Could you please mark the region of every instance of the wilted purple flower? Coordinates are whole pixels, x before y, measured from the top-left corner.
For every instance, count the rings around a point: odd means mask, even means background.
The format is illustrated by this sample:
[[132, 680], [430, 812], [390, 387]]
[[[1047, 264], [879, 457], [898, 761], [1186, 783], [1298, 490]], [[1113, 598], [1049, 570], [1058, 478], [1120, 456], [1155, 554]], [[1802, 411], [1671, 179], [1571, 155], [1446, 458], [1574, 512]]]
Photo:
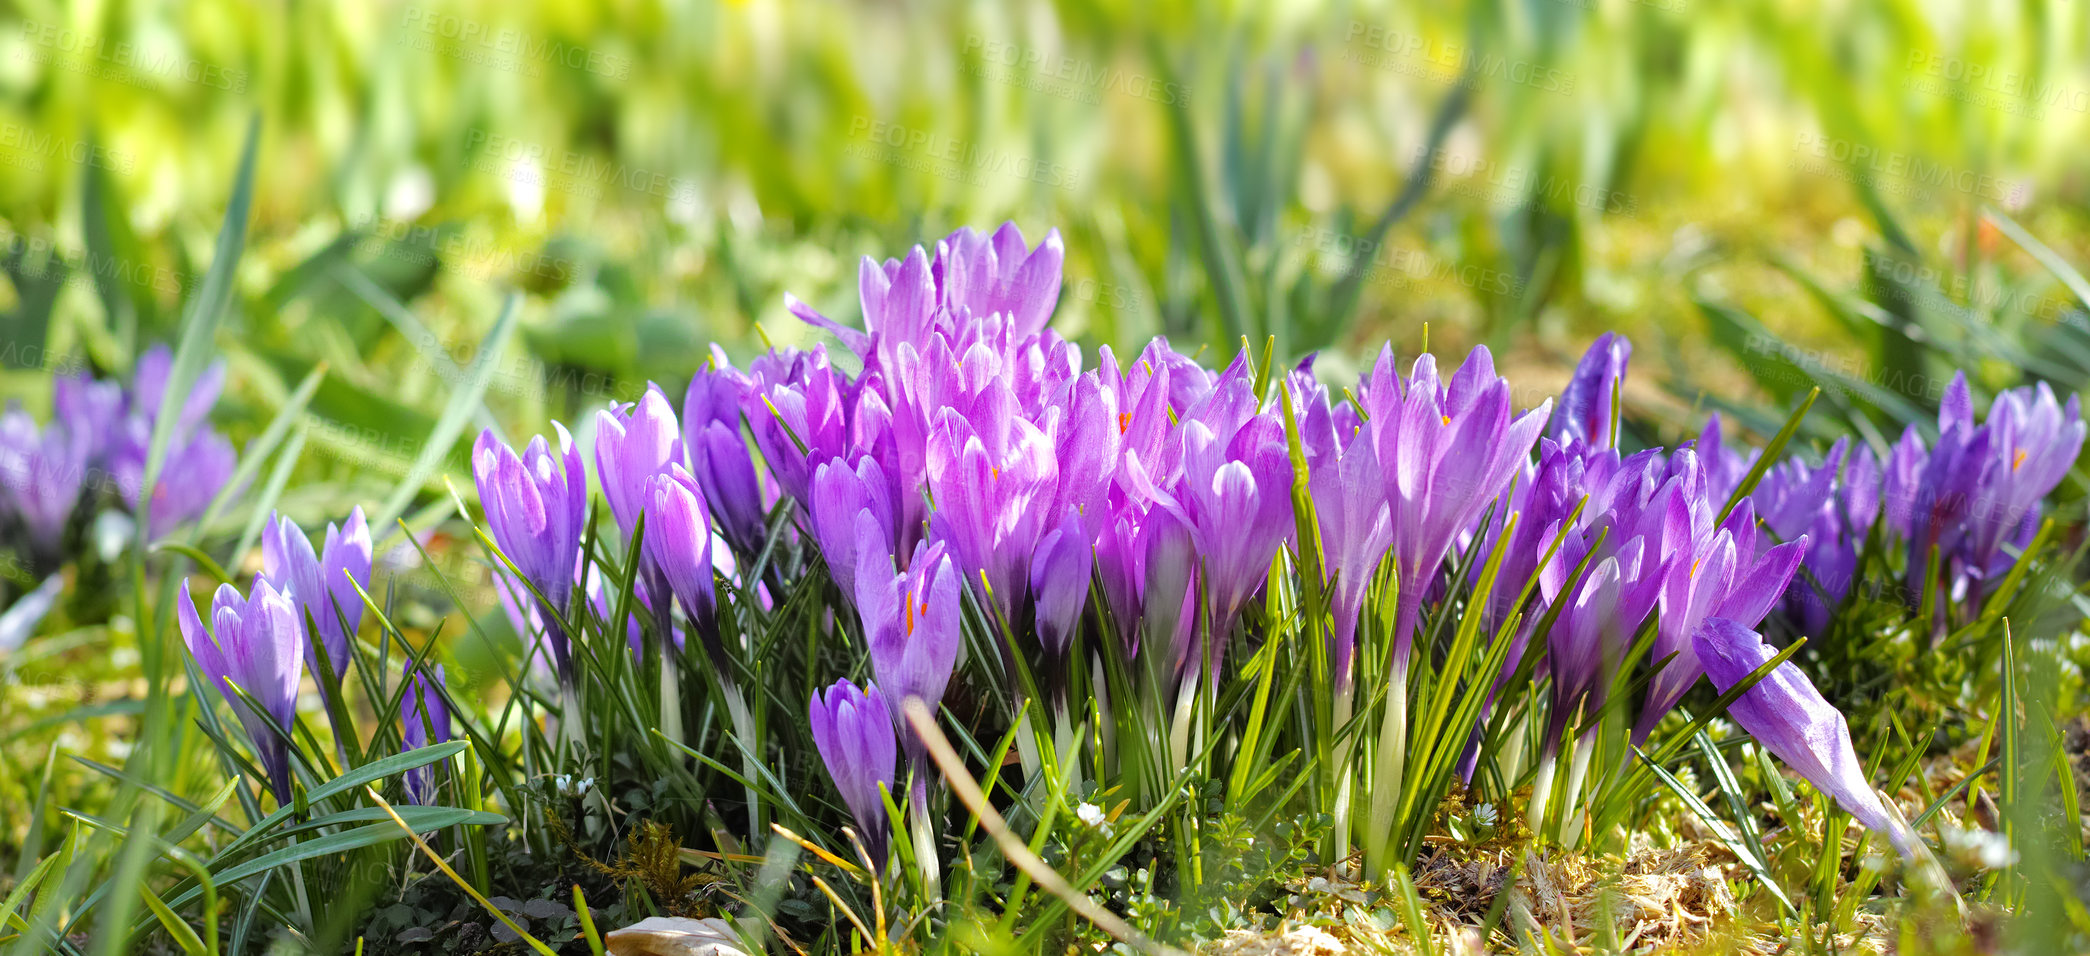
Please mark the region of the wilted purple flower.
[[[449, 709], [441, 691], [446, 685], [442, 665], [435, 665], [431, 673], [428, 669], [414, 670], [409, 660], [405, 677], [408, 687], [400, 701], [402, 728], [402, 753], [451, 740]], [[418, 805], [433, 805], [436, 797], [436, 776], [434, 765], [425, 765], [405, 771], [403, 782], [407, 802]]]
[[1080, 617], [1088, 598], [1093, 557], [1091, 547], [1078, 513], [1070, 509], [1060, 523], [1042, 537], [1030, 563], [1030, 589], [1035, 601], [1035, 623], [1041, 643], [1055, 656], [1064, 656], [1079, 626]]
[[[211, 623], [207, 628], [197, 611], [186, 580], [176, 609], [184, 640], [203, 675], [231, 705], [252, 743], [279, 805], [288, 806], [292, 799], [292, 782], [285, 736], [293, 724], [304, 642], [293, 602], [273, 587], [264, 576], [256, 575], [246, 597], [229, 584], [221, 585], [213, 597]], [[235, 685], [261, 709], [257, 713], [231, 689]]]
[[809, 719], [815, 743], [835, 784], [858, 827], [875, 868], [885, 865], [890, 838], [890, 819], [883, 800], [895, 787], [896, 745], [894, 721], [876, 683], [862, 691], [846, 679], [815, 695], [809, 703]]
[[[956, 665], [961, 643], [960, 573], [942, 541], [927, 541], [918, 546], [905, 572], [893, 572], [890, 555], [876, 553], [873, 536], [860, 544], [856, 585], [858, 606], [877, 682], [892, 713], [901, 713], [908, 698], [920, 698], [933, 714]], [[921, 746], [911, 733], [907, 735], [909, 753], [917, 753]], [[864, 525], [868, 537], [876, 533]]]
[[568, 640], [563, 621], [571, 602], [588, 495], [582, 461], [564, 425], [553, 423], [560, 447], [556, 457], [541, 435], [533, 438], [520, 458], [487, 429], [475, 443], [473, 461], [475, 482], [493, 541], [550, 606], [553, 613], [544, 623], [560, 680], [570, 683], [572, 676]]
[[704, 494], [691, 474], [679, 464], [653, 476], [647, 483], [643, 500], [650, 525], [643, 546], [675, 598], [705, 640], [709, 649], [716, 640], [716, 582], [712, 552], [714, 540]]
[[[308, 616], [326, 652], [335, 684], [344, 679], [351, 654], [349, 644], [364, 615], [364, 602], [356, 587], [368, 588], [372, 566], [372, 538], [363, 512], [360, 506], [353, 508], [344, 526], [327, 525], [323, 546], [317, 553], [303, 531], [291, 519], [275, 514], [263, 530], [263, 574], [295, 602], [301, 622]], [[320, 680], [322, 691], [331, 694], [334, 689]]]
[[1631, 345], [1624, 335], [1607, 331], [1593, 342], [1579, 363], [1556, 408], [1547, 428], [1547, 436], [1564, 445], [1573, 441], [1599, 448], [1614, 447], [1612, 431], [1614, 391], [1622, 387], [1631, 355]]
[[1433, 356], [1419, 356], [1406, 383], [1396, 378], [1391, 348], [1385, 348], [1371, 373], [1361, 399], [1368, 408], [1391, 512], [1399, 588], [1394, 649], [1396, 673], [1405, 671], [1424, 593], [1454, 541], [1474, 525], [1483, 510], [1495, 500], [1522, 463], [1550, 413], [1550, 401], [1512, 421], [1509, 382], [1496, 376], [1488, 349], [1477, 346], [1447, 385], [1440, 381]]
[[697, 371], [685, 395], [683, 410], [683, 440], [692, 473], [707, 491], [707, 498], [721, 531], [734, 548], [750, 556], [760, 551], [765, 531], [767, 510], [763, 498], [762, 487], [741, 429], [741, 417], [751, 383], [745, 374], [733, 368], [715, 344], [710, 365]]
[[[1904, 857], [1914, 853], [1914, 837], [1900, 821], [1890, 814], [1867, 779], [1853, 746], [1844, 716], [1826, 701], [1796, 665], [1787, 660], [1730, 704], [1726, 714], [1756, 741], [1837, 802], [1868, 828], [1885, 834]], [[1693, 638], [1697, 653], [1713, 686], [1723, 694], [1776, 655], [1754, 630], [1729, 620], [1716, 617], [1708, 619]]]

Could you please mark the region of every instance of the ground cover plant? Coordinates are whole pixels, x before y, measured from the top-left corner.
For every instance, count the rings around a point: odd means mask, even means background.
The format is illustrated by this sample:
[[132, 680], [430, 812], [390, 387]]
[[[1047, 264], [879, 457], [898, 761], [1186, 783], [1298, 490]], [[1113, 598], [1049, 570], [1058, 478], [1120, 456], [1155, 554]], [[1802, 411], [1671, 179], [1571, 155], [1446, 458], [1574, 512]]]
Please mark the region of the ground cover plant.
[[[290, 425], [323, 369], [236, 458], [208, 423], [224, 368], [208, 359], [216, 283], [127, 377], [59, 376], [47, 425], [16, 409], [6, 419], [9, 533], [35, 582], [0, 622], [19, 646], [50, 616], [130, 613], [155, 683], [122, 766], [75, 758], [109, 780], [100, 805], [70, 803], [44, 786], [61, 754], [21, 771], [34, 825], [1, 914], [14, 948], [68, 951], [595, 951], [647, 916], [745, 951], [1174, 949], [1333, 945], [1394, 950], [1749, 947], [1985, 949], [2003, 935], [2082, 946], [2081, 718], [2071, 716], [2081, 520], [2048, 504], [2082, 451], [2080, 402], [2039, 383], [1976, 399], [1964, 375], [1891, 444], [1845, 433], [1818, 454], [1797, 444], [1819, 389], [1799, 400], [1760, 450], [1729, 442], [1719, 413], [1677, 447], [1638, 447], [1624, 421], [1631, 342], [1612, 333], [1593, 342], [1562, 393], [1525, 406], [1483, 346], [1441, 369], [1419, 329], [1412, 359], [1389, 344], [1357, 379], [1328, 381], [1244, 339], [1236, 353], [1084, 350], [1053, 332], [1064, 244], [1005, 224], [861, 263], [859, 321], [840, 322], [789, 296], [782, 307], [828, 336], [811, 348], [772, 347], [739, 368], [719, 349], [688, 377], [525, 439], [487, 423], [470, 447], [470, 485], [419, 496], [420, 475], [312, 535], [267, 506], [284, 494]], [[239, 254], [252, 151], [210, 273], [221, 278]], [[252, 517], [237, 540], [205, 544], [193, 529], [250, 494]], [[438, 419], [424, 475], [473, 416], [462, 402]], [[1945, 709], [1971, 698], [1984, 725], [1949, 728]]]

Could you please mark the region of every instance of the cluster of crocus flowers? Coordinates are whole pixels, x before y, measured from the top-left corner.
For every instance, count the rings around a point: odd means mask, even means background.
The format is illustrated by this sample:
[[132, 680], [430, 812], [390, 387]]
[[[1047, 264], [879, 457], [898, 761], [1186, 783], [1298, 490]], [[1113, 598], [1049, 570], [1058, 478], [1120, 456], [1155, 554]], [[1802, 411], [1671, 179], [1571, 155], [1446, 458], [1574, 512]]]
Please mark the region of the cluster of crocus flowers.
[[[139, 358], [129, 384], [80, 372], [53, 378], [52, 419], [41, 427], [23, 407], [11, 406], [0, 418], [0, 528], [37, 573], [50, 573], [71, 553], [79, 520], [104, 493], [134, 513], [139, 510], [149, 453], [172, 364], [172, 353], [164, 346], [155, 346]], [[158, 538], [201, 515], [233, 475], [238, 460], [230, 442], [211, 427], [207, 418], [222, 389], [225, 370], [221, 362], [208, 367], [180, 403], [160, 479], [153, 491], [145, 537]]]
[[[1286, 422], [1245, 353], [1215, 373], [1158, 338], [1128, 362], [1101, 348], [1092, 367], [1047, 325], [1059, 286], [1057, 236], [1034, 248], [1010, 225], [988, 237], [966, 230], [899, 260], [865, 260], [859, 276], [864, 328], [845, 326], [790, 298], [788, 308], [853, 351], [862, 371], [847, 374], [822, 349], [773, 351], [754, 362], [741, 406], [770, 473], [860, 620], [889, 717], [912, 695], [934, 706], [957, 659], [957, 590], [978, 607], [1005, 669], [1020, 658], [1050, 677], [1106, 653], [1121, 656], [1180, 721], [1187, 701], [1225, 672], [1227, 647], [1265, 626], [1251, 610], [1287, 542], [1298, 548]], [[1868, 453], [1777, 470], [1755, 498], [1724, 508], [1749, 463], [1719, 445], [1717, 418], [1697, 445], [1627, 454], [1618, 447], [1617, 404], [1632, 349], [1622, 336], [1606, 335], [1587, 354], [1558, 407], [1517, 410], [1486, 349], [1477, 349], [1446, 379], [1428, 354], [1400, 376], [1389, 347], [1340, 403], [1312, 375], [1310, 360], [1278, 380], [1294, 410], [1332, 613], [1329, 654], [1340, 700], [1352, 695], [1357, 637], [1373, 582], [1388, 568], [1393, 602], [1386, 728], [1366, 773], [1378, 796], [1399, 790], [1407, 665], [1428, 610], [1451, 593], [1445, 570], [1476, 547], [1503, 551], [1495, 592], [1482, 596], [1490, 626], [1520, 614], [1507, 674], [1524, 655], [1537, 620], [1559, 611], [1540, 654], [1552, 696], [1545, 759], [1575, 731], [1583, 746], [1630, 644], [1651, 627], [1658, 668], [1631, 721], [1637, 742], [1707, 673], [1704, 633], [1754, 629], [1774, 610], [1805, 617], [1795, 578], [1803, 560], [1831, 574], [1874, 519], [1878, 470]], [[2066, 437], [2073, 421], [2029, 397], [2011, 399], [2001, 431]], [[835, 780], [856, 808], [872, 794], [865, 772], [824, 747]], [[925, 555], [955, 565], [963, 585], [933, 586], [945, 572], [918, 568]], [[1816, 759], [1792, 761], [1811, 776], [1836, 759]], [[2022, 529], [2023, 507], [1996, 522]], [[833, 714], [832, 692], [813, 704]], [[1169, 748], [1180, 761], [1180, 725]]]
[[336, 697], [353, 656], [350, 644], [364, 615], [364, 599], [358, 588], [368, 589], [372, 565], [372, 540], [361, 508], [355, 508], [343, 526], [327, 525], [323, 546], [318, 550], [291, 519], [273, 514], [264, 530], [263, 571], [255, 576], [245, 597], [230, 584], [221, 585], [214, 595], [208, 625], [198, 614], [185, 584], [176, 610], [185, 642], [206, 680], [216, 686], [238, 714], [278, 801], [289, 802], [292, 782], [286, 747], [303, 669], [309, 670], [323, 695]]
[[[1805, 574], [1793, 578], [1779, 603], [1786, 625], [1799, 633], [1820, 636], [1851, 591], [1866, 540], [1877, 532], [1885, 546], [1904, 555], [1905, 596], [1932, 595], [1933, 606], [1923, 610], [1937, 629], [1948, 627], [1948, 607], [1965, 607], [1975, 611], [2038, 531], [2043, 499], [2059, 485], [2081, 453], [2085, 432], [2078, 395], [2061, 404], [2046, 383], [1997, 393], [1986, 418], [1977, 424], [1971, 392], [1963, 374], [1957, 374], [1943, 394], [1934, 443], [1926, 443], [1923, 429], [1910, 424], [1882, 459], [1869, 447], [1839, 440], [1817, 464], [1797, 454], [1770, 467], [1751, 496], [1770, 536], [1786, 542], [1806, 537]], [[1755, 460], [1723, 446], [1717, 414], [1697, 443], [1720, 497], [1732, 491]]]
[[[1559, 402], [1519, 409], [1486, 348], [1475, 348], [1447, 377], [1427, 353], [1400, 370], [1390, 345], [1349, 389], [1323, 386], [1309, 361], [1281, 375], [1240, 353], [1216, 372], [1158, 338], [1133, 355], [1082, 350], [1050, 329], [1063, 255], [1057, 233], [1032, 247], [1012, 224], [988, 235], [963, 229], [929, 249], [860, 267], [861, 329], [835, 321], [792, 298], [787, 309], [849, 350], [774, 348], [738, 369], [716, 350], [675, 406], [660, 387], [596, 414], [585, 451], [561, 423], [516, 451], [489, 430], [476, 441], [471, 463], [506, 607], [524, 636], [541, 637], [558, 682], [572, 692], [582, 620], [616, 613], [605, 581], [628, 555], [636, 599], [613, 639], [677, 660], [685, 631], [697, 636], [749, 761], [761, 748], [737, 691], [732, 604], [807, 569], [834, 604], [826, 638], [857, 655], [807, 705], [815, 744], [878, 869], [892, 846], [887, 796], [907, 785], [904, 811], [933, 881], [936, 841], [925, 837], [933, 772], [924, 742], [900, 718], [910, 700], [937, 712], [962, 665], [1016, 695], [1036, 690], [1065, 725], [1120, 705], [1162, 715], [1149, 766], [1164, 777], [1185, 766], [1200, 705], [1281, 622], [1265, 620], [1273, 572], [1313, 529], [1326, 592], [1328, 673], [1342, 723], [1355, 699], [1387, 702], [1375, 747], [1342, 746], [1340, 786], [1370, 785], [1373, 811], [1359, 822], [1369, 854], [1383, 858], [1385, 802], [1402, 789], [1410, 664], [1435, 650], [1425, 626], [1464, 605], [1512, 640], [1504, 677], [1529, 659], [1547, 692], [1535, 808], [1545, 807], [1557, 757], [1587, 760], [1593, 726], [1635, 641], [1648, 636], [1655, 670], [1630, 715], [1636, 745], [1701, 679], [1726, 688], [1768, 656], [1756, 631], [1773, 611], [1808, 628], [1836, 604], [1862, 540], [1878, 524], [1945, 556], [1947, 573], [1981, 582], [2004, 563], [2082, 440], [2078, 411], [2044, 391], [2006, 394], [1980, 427], [1957, 384], [1935, 450], [1910, 435], [1887, 462], [1840, 444], [1820, 463], [1786, 462], [1729, 510], [1749, 461], [1721, 446], [1717, 418], [1695, 444], [1627, 452], [1616, 421], [1631, 344], [1610, 334], [1591, 348]], [[367, 584], [370, 536], [358, 513], [317, 550], [288, 522], [270, 526], [264, 572], [247, 599], [221, 588], [216, 629], [182, 623], [206, 675], [261, 704], [240, 714], [288, 721], [296, 683], [239, 662], [297, 660], [309, 625], [338, 680], [361, 612], [351, 580]], [[1743, 698], [1735, 720], [1869, 824], [1894, 831], [1851, 759], [1842, 721], [1790, 664]], [[438, 669], [411, 675], [400, 718], [409, 748], [448, 734]], [[599, 490], [625, 546], [585, 555], [592, 491]], [[1122, 678], [1136, 700], [1069, 700], [1083, 686], [1100, 695]], [[1501, 555], [1491, 592], [1468, 594], [1493, 554]], [[274, 774], [265, 722], [247, 727]], [[409, 779], [409, 799], [430, 799], [433, 777]], [[1008, 699], [1011, 721], [1031, 720], [1030, 700]], [[1896, 489], [1930, 507], [1895, 511]], [[760, 559], [763, 582], [735, 579]]]

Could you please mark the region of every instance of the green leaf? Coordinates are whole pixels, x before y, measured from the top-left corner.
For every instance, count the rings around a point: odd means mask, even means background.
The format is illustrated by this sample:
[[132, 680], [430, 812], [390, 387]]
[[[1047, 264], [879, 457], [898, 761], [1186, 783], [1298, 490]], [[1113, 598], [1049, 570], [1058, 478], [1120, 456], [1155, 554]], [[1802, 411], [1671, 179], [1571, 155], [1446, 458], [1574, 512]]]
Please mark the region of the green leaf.
[[140, 495], [138, 526], [146, 529], [152, 499], [181, 416], [177, 412], [215, 351], [215, 333], [231, 301], [238, 262], [245, 246], [260, 136], [260, 118], [258, 112], [251, 121], [239, 169], [210, 268], [183, 318], [182, 332], [160, 401], [161, 412], [154, 423]]
[[459, 386], [451, 395], [450, 400], [405, 478], [399, 482], [391, 496], [371, 519], [371, 528], [381, 528], [379, 544], [397, 532], [396, 518], [403, 513], [452, 448], [465, 425], [479, 408], [500, 354], [514, 328], [520, 300], [518, 296], [511, 294]]

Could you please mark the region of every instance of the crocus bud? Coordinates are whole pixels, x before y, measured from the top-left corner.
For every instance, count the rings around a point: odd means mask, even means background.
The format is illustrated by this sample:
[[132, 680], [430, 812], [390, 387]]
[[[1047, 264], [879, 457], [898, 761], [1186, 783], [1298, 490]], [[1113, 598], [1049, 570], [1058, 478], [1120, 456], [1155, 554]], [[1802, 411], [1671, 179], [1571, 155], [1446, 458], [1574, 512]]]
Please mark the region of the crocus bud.
[[1030, 566], [1030, 589], [1035, 601], [1035, 622], [1040, 641], [1053, 655], [1064, 655], [1073, 639], [1089, 592], [1093, 554], [1078, 513], [1070, 510], [1058, 526], [1047, 532], [1040, 541]]
[[555, 617], [545, 622], [555, 664], [562, 681], [571, 681], [570, 654], [562, 621], [571, 602], [587, 499], [584, 465], [564, 425], [553, 423], [560, 447], [555, 456], [542, 436], [534, 437], [520, 457], [486, 430], [475, 444], [473, 461], [475, 480], [491, 536], [499, 549], [551, 606]]
[[635, 406], [597, 412], [595, 455], [600, 484], [613, 516], [628, 541], [640, 515], [647, 482], [670, 465], [684, 463], [684, 449], [674, 411], [657, 387], [650, 387]]
[[750, 385], [746, 375], [732, 368], [715, 345], [712, 365], [697, 372], [686, 393], [683, 409], [683, 440], [692, 473], [708, 492], [708, 501], [727, 541], [743, 554], [752, 555], [760, 551], [765, 531], [767, 510], [747, 442], [741, 431], [742, 410]]
[[[279, 805], [289, 805], [292, 798], [291, 775], [285, 738], [277, 729], [287, 733], [293, 722], [304, 641], [293, 602], [257, 574], [246, 597], [229, 584], [221, 585], [213, 596], [211, 622], [207, 628], [197, 611], [186, 581], [176, 610], [184, 640], [203, 675], [231, 705], [248, 736]], [[231, 690], [234, 684], [260, 709], [256, 711]]]
[[[301, 622], [308, 614], [326, 652], [336, 683], [342, 680], [351, 657], [349, 642], [362, 620], [365, 607], [356, 585], [368, 589], [372, 566], [372, 538], [360, 506], [353, 509], [344, 527], [328, 525], [322, 549], [317, 553], [295, 521], [275, 514], [263, 533], [263, 574], [295, 601]], [[322, 686], [330, 694], [334, 688]]]
[[1623, 384], [1631, 354], [1631, 344], [1624, 335], [1608, 331], [1593, 342], [1577, 366], [1569, 383], [1563, 390], [1545, 434], [1559, 444], [1579, 443], [1601, 448], [1612, 448], [1613, 393]]
[[840, 680], [824, 691], [816, 693], [809, 703], [809, 718], [814, 741], [828, 771], [858, 827], [874, 866], [884, 866], [890, 841], [890, 819], [885, 809], [883, 793], [895, 787], [896, 738], [894, 721], [876, 684], [863, 691], [847, 680]]
[[[443, 668], [438, 664], [432, 669], [413, 670], [409, 660], [406, 676], [408, 687], [400, 702], [402, 726], [402, 752], [408, 752], [451, 739], [449, 710], [439, 689], [446, 686]], [[402, 775], [407, 802], [418, 805], [433, 805], [436, 794], [436, 774], [433, 765], [424, 765], [407, 771]]]
[[841, 592], [849, 600], [855, 600], [858, 534], [858, 523], [867, 519], [884, 532], [874, 549], [879, 557], [889, 560], [894, 551], [894, 487], [875, 458], [866, 455], [858, 459], [853, 468], [840, 457], [820, 465], [813, 473], [808, 506], [812, 534]]
[[715, 625], [716, 596], [712, 556], [713, 536], [704, 495], [692, 475], [679, 464], [649, 479], [643, 503], [650, 523], [643, 543], [650, 560], [659, 568], [671, 591], [688, 616], [707, 636]]

